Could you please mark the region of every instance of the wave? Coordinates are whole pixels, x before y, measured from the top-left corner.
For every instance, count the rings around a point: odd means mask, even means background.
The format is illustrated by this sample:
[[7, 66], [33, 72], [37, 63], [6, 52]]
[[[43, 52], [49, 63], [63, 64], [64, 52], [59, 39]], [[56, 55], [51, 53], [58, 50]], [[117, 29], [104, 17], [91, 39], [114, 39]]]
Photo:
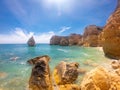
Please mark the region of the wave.
[[61, 51], [67, 53], [68, 53], [68, 51], [64, 49], [60, 49], [60, 48], [56, 50]]

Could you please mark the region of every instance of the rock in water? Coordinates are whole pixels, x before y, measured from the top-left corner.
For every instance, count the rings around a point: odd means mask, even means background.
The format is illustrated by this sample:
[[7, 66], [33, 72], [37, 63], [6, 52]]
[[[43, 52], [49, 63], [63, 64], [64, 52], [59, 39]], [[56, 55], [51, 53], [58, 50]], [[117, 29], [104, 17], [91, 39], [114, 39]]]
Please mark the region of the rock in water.
[[57, 65], [55, 69], [56, 73], [54, 73], [54, 75], [56, 82], [58, 85], [71, 84], [77, 79], [78, 75], [78, 68], [79, 64], [77, 63], [72, 62], [74, 63], [68, 63], [63, 61], [61, 62]]
[[37, 57], [33, 59], [30, 61], [28, 62], [32, 62], [30, 63], [34, 64], [34, 66], [32, 70], [31, 76], [29, 80], [29, 90], [53, 90], [52, 87], [52, 82], [50, 73], [49, 64], [48, 63], [50, 58], [47, 57], [49, 56], [40, 56], [42, 57]]
[[33, 37], [33, 35], [30, 39], [29, 37], [28, 43], [27, 41], [28, 46], [35, 46], [35, 41]]
[[54, 70], [53, 74], [56, 85], [57, 88], [58, 86], [58, 89], [56, 90], [80, 90], [78, 85], [74, 84], [74, 82], [75, 82], [77, 78], [79, 73], [78, 70], [79, 64], [75, 62], [69, 63], [62, 61], [56, 66], [56, 68]]
[[118, 4], [116, 9], [113, 13], [108, 20], [106, 25], [104, 29], [103, 30], [103, 39], [104, 37], [103, 42], [103, 48], [105, 55], [111, 58], [120, 59], [120, 0], [118, 0]]

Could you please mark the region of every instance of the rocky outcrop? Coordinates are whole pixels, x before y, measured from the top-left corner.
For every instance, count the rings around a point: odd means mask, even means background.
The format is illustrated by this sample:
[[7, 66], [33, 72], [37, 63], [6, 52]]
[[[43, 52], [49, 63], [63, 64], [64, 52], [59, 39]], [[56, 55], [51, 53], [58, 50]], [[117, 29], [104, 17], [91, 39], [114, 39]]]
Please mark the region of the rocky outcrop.
[[35, 46], [35, 41], [33, 37], [33, 35], [30, 39], [29, 37], [28, 43], [27, 41], [28, 46]]
[[60, 43], [60, 41], [62, 37], [61, 36], [57, 36], [56, 35], [52, 36], [52, 38], [50, 40], [50, 45], [59, 45]]
[[100, 32], [101, 34], [102, 29], [103, 28], [95, 25], [89, 25], [91, 26], [87, 26], [84, 31], [83, 38], [83, 46], [88, 46], [95, 47], [99, 46], [99, 39], [98, 41], [99, 37], [98, 39]]
[[47, 56], [40, 56], [42, 57], [37, 57], [32, 59], [28, 61], [30, 64], [34, 64], [34, 66], [32, 70], [31, 76], [29, 80], [29, 90], [53, 90], [52, 87], [52, 82], [50, 72], [49, 66], [48, 62], [49, 64], [49, 59], [51, 59]]
[[105, 55], [111, 58], [120, 59], [120, 0], [118, 0], [118, 4], [116, 9], [109, 18], [104, 28], [103, 33], [103, 39], [104, 37], [103, 42], [103, 48]]
[[39, 56], [31, 59], [26, 62], [32, 65], [34, 65], [38, 62], [42, 60], [44, 60], [48, 62], [50, 61], [50, 57], [47, 55], [42, 55], [44, 56]]
[[78, 69], [79, 64], [77, 63], [72, 62], [74, 63], [68, 63], [63, 61], [59, 63], [54, 70], [53, 76], [56, 84], [59, 89], [60, 90], [79, 90], [79, 87], [77, 85], [73, 84], [76, 80], [78, 76], [78, 72], [79, 74]]
[[70, 34], [69, 39], [69, 43], [70, 47], [72, 45], [79, 45], [79, 43], [82, 39], [82, 35], [73, 33], [74, 34]]
[[68, 46], [69, 44], [68, 37], [62, 37], [60, 41], [60, 44], [58, 45], [64, 46]]
[[99, 36], [103, 28], [95, 25], [91, 25], [89, 26], [88, 26], [85, 28], [83, 36], [79, 34], [73, 34], [75, 33], [68, 35], [70, 36], [53, 36], [50, 41], [50, 44], [53, 45], [69, 46], [74, 45], [85, 46], [89, 46], [94, 47], [101, 46], [100, 40], [98, 39], [101, 39]]
[[65, 46], [74, 45], [78, 45], [80, 41], [82, 38], [83, 37], [79, 34], [72, 34], [68, 36], [52, 36], [52, 38], [50, 40], [50, 45], [58, 45]]
[[94, 69], [85, 75], [84, 79], [83, 80], [81, 83], [80, 88], [80, 90], [120, 90], [120, 61], [112, 61], [111, 65], [107, 64], [109, 65], [104, 66], [100, 66]]

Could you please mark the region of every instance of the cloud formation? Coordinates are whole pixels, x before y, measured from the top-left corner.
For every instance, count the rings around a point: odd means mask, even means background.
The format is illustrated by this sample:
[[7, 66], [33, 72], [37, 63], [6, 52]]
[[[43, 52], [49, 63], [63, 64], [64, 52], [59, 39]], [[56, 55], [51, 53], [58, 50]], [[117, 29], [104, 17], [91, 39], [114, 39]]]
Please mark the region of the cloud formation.
[[63, 26], [59, 32], [59, 34], [60, 34], [70, 29], [71, 29], [71, 27], [67, 27], [65, 25], [64, 28]]
[[31, 32], [27, 33], [26, 30], [25, 30], [21, 28], [15, 28], [13, 32], [10, 32], [10, 34], [0, 34], [0, 39], [1, 37], [0, 42], [0, 44], [7, 44], [16, 43], [14, 44], [19, 43], [27, 43], [27, 40], [33, 35], [36, 42], [37, 43], [49, 43], [50, 38], [55, 34], [53, 31], [43, 33], [39, 34], [34, 34], [34, 32]]

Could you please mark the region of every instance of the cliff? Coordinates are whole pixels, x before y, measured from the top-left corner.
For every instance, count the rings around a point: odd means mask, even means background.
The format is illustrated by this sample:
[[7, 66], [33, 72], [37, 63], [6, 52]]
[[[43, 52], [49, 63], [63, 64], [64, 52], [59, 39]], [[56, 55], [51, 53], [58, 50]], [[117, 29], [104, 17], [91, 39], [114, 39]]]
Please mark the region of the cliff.
[[101, 46], [99, 43], [99, 35], [101, 32], [103, 28], [95, 25], [90, 25], [86, 27], [84, 31], [84, 34], [83, 35], [77, 34], [71, 34], [68, 36], [53, 36], [50, 40], [50, 45], [54, 45], [69, 46], [73, 45], [86, 46], [91, 46], [92, 47]]
[[118, 4], [116, 9], [109, 18], [103, 30], [103, 49], [106, 56], [111, 58], [120, 59], [120, 0], [118, 0]]

